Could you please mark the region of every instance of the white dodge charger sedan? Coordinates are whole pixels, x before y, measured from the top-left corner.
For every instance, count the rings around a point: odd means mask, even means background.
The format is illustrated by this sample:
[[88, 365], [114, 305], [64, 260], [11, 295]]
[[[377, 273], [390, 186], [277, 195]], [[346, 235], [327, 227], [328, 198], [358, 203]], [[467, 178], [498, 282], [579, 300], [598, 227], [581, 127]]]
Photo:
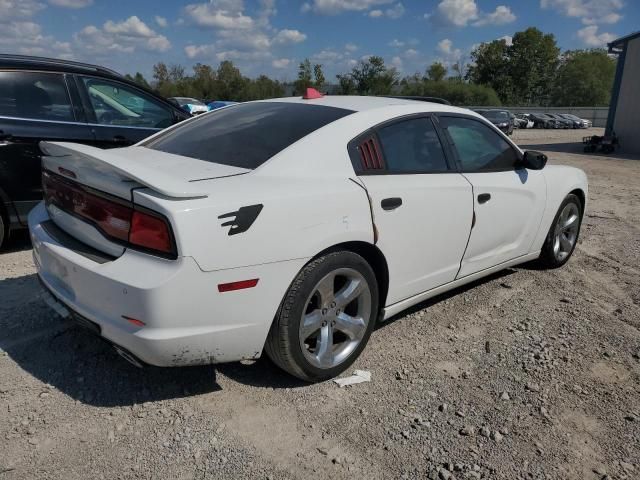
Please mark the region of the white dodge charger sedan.
[[287, 98], [234, 105], [193, 118], [161, 132], [132, 147], [108, 150], [67, 143], [42, 143], [44, 201], [30, 213], [29, 222], [35, 264], [50, 305], [104, 337], [123, 356], [137, 365], [175, 366], [236, 361], [260, 357], [263, 351], [280, 367], [301, 379], [320, 382], [347, 369], [363, 350], [376, 323], [426, 299], [515, 264], [536, 260], [545, 267], [558, 267], [567, 262], [576, 245], [587, 200], [587, 178], [581, 170], [564, 166], [547, 166], [544, 154], [524, 151], [477, 113], [443, 104], [393, 98], [328, 96], [320, 98]]

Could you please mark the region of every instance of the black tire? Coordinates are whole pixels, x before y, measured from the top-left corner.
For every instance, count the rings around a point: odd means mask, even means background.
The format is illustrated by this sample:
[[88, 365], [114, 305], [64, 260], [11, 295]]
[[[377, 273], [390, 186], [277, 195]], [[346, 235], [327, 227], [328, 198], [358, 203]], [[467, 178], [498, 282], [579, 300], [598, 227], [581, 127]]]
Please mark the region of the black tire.
[[[583, 214], [583, 206], [581, 200], [574, 194], [569, 194], [562, 202], [555, 216], [544, 243], [537, 263], [542, 267], [548, 269], [558, 268], [564, 265], [571, 257], [578, 242]], [[572, 203], [578, 208], [579, 215], [576, 236], [572, 246], [566, 257], [559, 259], [554, 251], [555, 231], [560, 215], [567, 205]]]
[[[351, 366], [365, 347], [377, 320], [379, 309], [378, 301], [379, 297], [377, 281], [371, 266], [361, 256], [349, 251], [337, 251], [322, 256], [308, 263], [299, 273], [290, 286], [281, 303], [265, 343], [265, 351], [269, 358], [279, 367], [294, 376], [309, 382], [318, 382], [335, 377]], [[307, 299], [312, 295], [319, 282], [333, 271], [344, 268], [353, 269], [359, 273], [367, 283], [371, 296], [371, 305], [369, 319], [363, 336], [356, 348], [339, 364], [331, 368], [320, 368], [314, 365], [306, 358], [299, 338], [300, 326], [304, 311], [307, 307]]]

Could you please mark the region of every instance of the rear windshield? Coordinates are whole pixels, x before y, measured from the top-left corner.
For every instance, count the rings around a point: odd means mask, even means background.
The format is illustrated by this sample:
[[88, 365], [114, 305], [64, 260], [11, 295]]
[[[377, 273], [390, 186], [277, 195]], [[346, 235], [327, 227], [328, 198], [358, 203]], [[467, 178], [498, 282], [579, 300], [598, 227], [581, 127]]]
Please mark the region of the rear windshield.
[[350, 110], [331, 107], [281, 102], [256, 102], [236, 105], [220, 109], [180, 125], [153, 139], [143, 143], [143, 146], [156, 150], [226, 165], [250, 169], [256, 168], [278, 153], [310, 133], [336, 120], [354, 112]]
[[480, 113], [486, 118], [492, 120], [502, 120], [506, 121], [509, 120], [509, 115], [507, 112], [503, 111], [484, 111]]

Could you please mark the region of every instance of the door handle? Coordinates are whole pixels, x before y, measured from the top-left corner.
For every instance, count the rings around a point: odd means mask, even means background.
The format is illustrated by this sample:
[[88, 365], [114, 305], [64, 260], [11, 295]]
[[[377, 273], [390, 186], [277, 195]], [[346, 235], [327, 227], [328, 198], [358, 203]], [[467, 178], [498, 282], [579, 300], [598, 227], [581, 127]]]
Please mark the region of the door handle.
[[396, 209], [402, 205], [402, 199], [398, 197], [390, 197], [392, 198], [387, 198], [382, 200], [381, 202], [381, 206], [383, 210], [387, 210], [387, 211]]
[[483, 204], [487, 202], [491, 199], [491, 194], [487, 193], [481, 193], [483, 194], [479, 194], [477, 198], [479, 204]]

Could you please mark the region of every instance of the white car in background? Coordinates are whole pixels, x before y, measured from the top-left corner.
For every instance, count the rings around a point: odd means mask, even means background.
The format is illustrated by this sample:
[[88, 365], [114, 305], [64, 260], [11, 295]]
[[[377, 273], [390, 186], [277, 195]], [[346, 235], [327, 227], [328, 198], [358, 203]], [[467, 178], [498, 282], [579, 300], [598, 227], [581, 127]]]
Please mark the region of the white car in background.
[[197, 115], [208, 112], [210, 110], [209, 107], [202, 102], [196, 99], [187, 97], [172, 97], [168, 99], [178, 104], [180, 108], [181, 108], [192, 115]]
[[319, 381], [338, 375], [353, 363], [365, 346], [375, 324], [433, 296], [514, 265], [533, 260], [552, 268], [565, 264], [575, 248], [587, 199], [587, 178], [581, 170], [565, 166], [545, 166], [546, 156], [537, 152], [524, 152], [480, 115], [464, 109], [433, 103], [389, 98], [336, 96], [319, 98], [318, 93], [310, 98], [289, 98], [239, 104], [193, 118], [165, 130], [132, 147], [108, 150], [67, 143], [42, 143], [45, 199], [30, 215], [29, 224], [38, 274], [54, 308], [71, 316], [113, 344], [119, 353], [137, 365], [175, 366], [235, 361], [260, 357], [263, 351], [285, 371], [307, 381]]

